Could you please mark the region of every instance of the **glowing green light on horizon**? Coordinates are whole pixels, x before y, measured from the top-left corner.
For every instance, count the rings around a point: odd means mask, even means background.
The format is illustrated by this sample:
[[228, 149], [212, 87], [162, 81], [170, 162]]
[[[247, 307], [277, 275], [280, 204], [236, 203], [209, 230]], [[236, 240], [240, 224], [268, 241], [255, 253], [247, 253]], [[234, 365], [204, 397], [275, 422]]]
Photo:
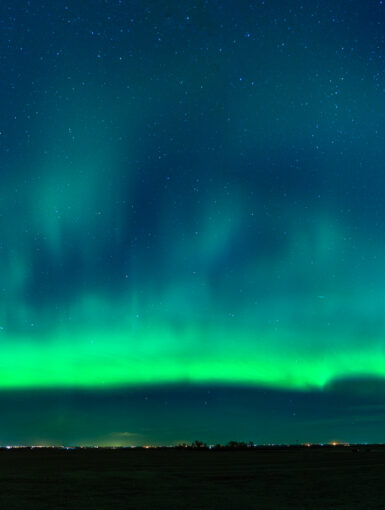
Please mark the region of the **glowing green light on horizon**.
[[[240, 337], [234, 342], [235, 332], [229, 332], [229, 338], [220, 339], [231, 349], [231, 356], [214, 348], [203, 353], [193, 346], [199, 343], [209, 342], [210, 334], [194, 342], [191, 332], [184, 337], [162, 329], [151, 332], [139, 332], [136, 336], [129, 333], [120, 335], [91, 330], [80, 335], [59, 335], [55, 341], [37, 343], [19, 339], [3, 343], [0, 366], [1, 388], [54, 387], [103, 387], [150, 384], [193, 383], [244, 384], [296, 389], [322, 388], [335, 379], [348, 376], [372, 375], [385, 376], [385, 355], [379, 350], [358, 350], [347, 355], [341, 352], [319, 355], [309, 354], [301, 356], [283, 348], [281, 353], [267, 347], [274, 339], [264, 338], [264, 344], [250, 352], [251, 340]], [[165, 350], [168, 345], [169, 353]]]

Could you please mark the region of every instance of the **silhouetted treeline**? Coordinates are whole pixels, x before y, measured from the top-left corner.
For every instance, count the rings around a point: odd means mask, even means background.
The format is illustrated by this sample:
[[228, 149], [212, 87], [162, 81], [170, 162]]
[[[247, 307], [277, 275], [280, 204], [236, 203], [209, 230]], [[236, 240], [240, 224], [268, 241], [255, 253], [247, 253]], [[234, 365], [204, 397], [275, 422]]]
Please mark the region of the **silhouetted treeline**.
[[178, 450], [201, 451], [216, 451], [261, 450], [306, 449], [329, 449], [348, 448], [354, 453], [358, 453], [364, 451], [370, 451], [375, 448], [384, 448], [385, 444], [358, 444], [338, 443], [316, 444], [307, 443], [303, 444], [257, 444], [252, 441], [247, 442], [239, 441], [230, 441], [225, 444], [208, 444], [200, 440], [196, 440], [191, 443], [181, 443], [171, 446], [73, 446], [0, 446], [0, 451], [9, 451], [7, 450], [20, 451], [31, 450], [37, 453], [42, 450], [47, 453], [60, 450], [65, 452], [69, 450], [78, 453], [91, 450], [94, 452], [106, 450], [120, 450], [120, 451], [132, 449], [139, 450]]
[[225, 444], [218, 443], [214, 445], [209, 445], [204, 442], [198, 440], [194, 440], [191, 444], [185, 443], [178, 444], [173, 448], [179, 449], [202, 450], [245, 450], [259, 448], [264, 447], [260, 445], [257, 445], [251, 441], [247, 442], [239, 441], [231, 441]]
[[172, 448], [177, 449], [200, 450], [214, 450], [227, 451], [241, 450], [282, 449], [321, 449], [350, 448], [353, 452], [357, 452], [365, 450], [369, 452], [372, 447], [383, 447], [383, 445], [366, 445], [342, 443], [312, 444], [308, 443], [304, 444], [257, 444], [251, 441], [247, 442], [239, 441], [230, 441], [225, 444], [221, 444], [209, 445], [199, 440], [195, 440], [191, 444], [185, 443], [179, 444]]

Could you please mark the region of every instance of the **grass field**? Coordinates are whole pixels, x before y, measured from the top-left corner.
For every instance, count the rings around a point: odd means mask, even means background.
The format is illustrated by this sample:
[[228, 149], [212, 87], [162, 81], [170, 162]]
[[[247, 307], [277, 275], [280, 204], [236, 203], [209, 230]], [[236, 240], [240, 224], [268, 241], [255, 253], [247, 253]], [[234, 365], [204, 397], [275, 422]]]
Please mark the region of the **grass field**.
[[213, 451], [137, 449], [131, 450], [71, 450], [47, 449], [21, 450], [0, 450], [0, 509], [31, 509], [133, 509], [137, 510], [176, 509], [234, 510], [243, 509], [313, 509], [385, 509], [385, 448], [377, 447], [354, 452], [350, 447], [329, 449], [293, 448], [279, 450]]

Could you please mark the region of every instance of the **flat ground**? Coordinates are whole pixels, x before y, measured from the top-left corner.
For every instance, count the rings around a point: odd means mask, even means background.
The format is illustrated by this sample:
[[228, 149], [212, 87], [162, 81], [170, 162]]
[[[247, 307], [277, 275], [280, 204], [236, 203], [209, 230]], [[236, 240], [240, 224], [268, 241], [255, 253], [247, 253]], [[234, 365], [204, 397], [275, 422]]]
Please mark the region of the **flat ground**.
[[385, 509], [385, 448], [378, 447], [354, 452], [350, 447], [327, 449], [302, 449], [230, 451], [143, 450], [39, 450], [0, 450], [0, 509], [7, 509], [104, 509], [108, 510], [127, 509], [143, 510], [172, 509], [238, 510], [245, 509], [271, 510], [302, 509], [350, 509]]

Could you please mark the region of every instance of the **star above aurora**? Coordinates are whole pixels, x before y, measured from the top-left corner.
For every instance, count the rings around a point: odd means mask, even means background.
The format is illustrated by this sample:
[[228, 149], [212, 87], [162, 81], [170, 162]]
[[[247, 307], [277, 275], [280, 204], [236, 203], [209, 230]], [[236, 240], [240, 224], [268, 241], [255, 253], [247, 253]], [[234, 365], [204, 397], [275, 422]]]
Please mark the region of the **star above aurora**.
[[[256, 392], [267, 417], [269, 399], [300, 399], [299, 408], [310, 395], [345, 394], [351, 380], [354, 394], [363, 381], [381, 381], [385, 374], [385, 212], [384, 189], [385, 133], [385, 71], [384, 8], [383, 2], [350, 0], [335, 2], [221, 1], [152, 2], [113, 0], [91, 2], [60, 1], [50, 3], [19, 0], [1, 4], [2, 116], [0, 123], [1, 170], [0, 175], [0, 389], [7, 400], [10, 392], [103, 394], [103, 408], [119, 400], [114, 392], [136, 392], [139, 400], [152, 390], [178, 409], [181, 390], [193, 401], [214, 402], [199, 394], [206, 388], [220, 393], [216, 405], [233, 405], [238, 391]], [[370, 398], [383, 398], [381, 383], [370, 385]], [[187, 437], [182, 425], [176, 434], [162, 436], [165, 442]], [[292, 420], [297, 405], [286, 404]]]

